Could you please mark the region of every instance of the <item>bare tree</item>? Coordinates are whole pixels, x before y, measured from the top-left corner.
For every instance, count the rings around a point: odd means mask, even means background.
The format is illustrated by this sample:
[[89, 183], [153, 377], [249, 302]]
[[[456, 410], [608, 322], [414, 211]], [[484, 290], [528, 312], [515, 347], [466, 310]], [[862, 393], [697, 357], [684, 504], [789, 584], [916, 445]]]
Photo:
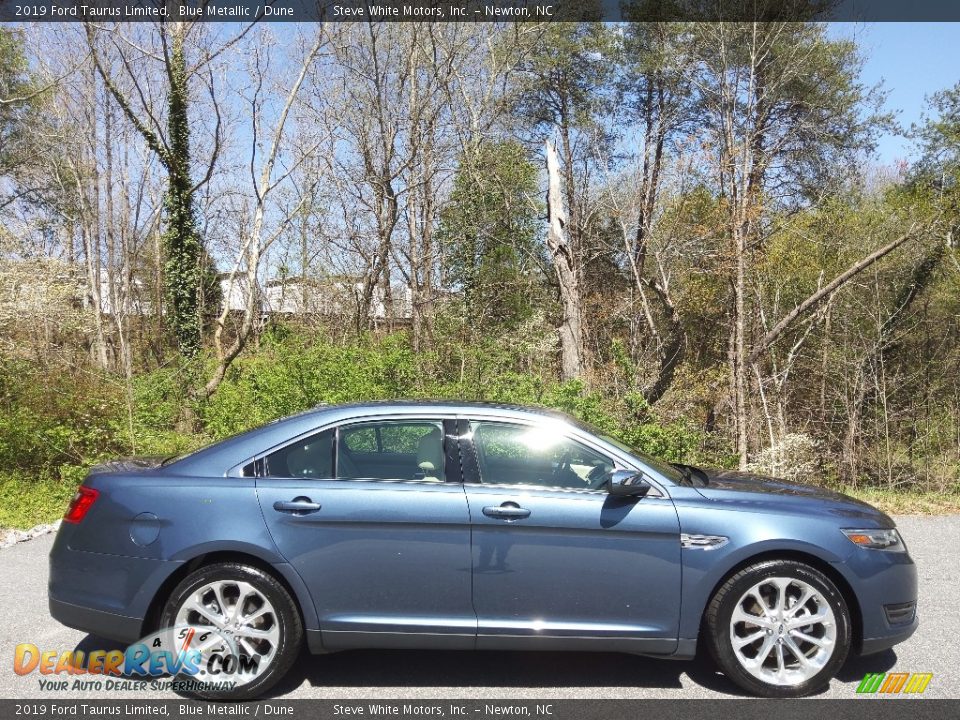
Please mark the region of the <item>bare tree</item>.
[[[278, 158], [286, 138], [287, 123], [302, 86], [325, 41], [325, 34], [318, 30], [312, 43], [301, 58], [299, 70], [275, 117], [269, 120], [264, 116], [265, 62], [259, 48], [255, 51], [253, 62], [255, 86], [250, 100], [251, 142], [250, 167], [253, 197], [249, 223], [242, 238], [241, 246], [227, 278], [227, 297], [231, 295], [238, 276], [242, 273], [241, 291], [244, 299], [242, 317], [231, 342], [227, 340], [225, 331], [230, 312], [230, 303], [224, 302], [217, 320], [214, 338], [217, 365], [203, 389], [204, 397], [211, 397], [220, 385], [229, 367], [246, 345], [260, 316], [259, 278], [265, 253], [300, 207], [276, 220], [272, 231], [265, 234], [268, 210], [276, 190], [306, 158], [304, 154], [291, 159], [286, 167], [277, 169]], [[267, 148], [263, 157], [258, 157], [258, 149], [262, 144]], [[272, 127], [272, 132], [265, 141], [263, 132], [266, 127]]]

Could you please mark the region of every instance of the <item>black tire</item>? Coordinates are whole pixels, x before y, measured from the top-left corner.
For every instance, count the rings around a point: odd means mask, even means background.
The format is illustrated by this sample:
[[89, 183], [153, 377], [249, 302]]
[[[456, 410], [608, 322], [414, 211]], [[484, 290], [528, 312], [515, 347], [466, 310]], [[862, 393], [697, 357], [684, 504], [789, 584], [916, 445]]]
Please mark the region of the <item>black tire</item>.
[[[793, 560], [767, 560], [747, 567], [733, 575], [724, 582], [711, 600], [705, 613], [706, 639], [710, 653], [724, 674], [739, 687], [756, 696], [775, 698], [803, 697], [822, 689], [844, 664], [851, 646], [851, 624], [849, 611], [842, 595], [831, 580], [815, 568]], [[805, 681], [791, 685], [781, 685], [765, 682], [748, 672], [740, 663], [733, 648], [730, 629], [732, 617], [739, 601], [749, 589], [766, 578], [783, 577], [799, 580], [818, 590], [833, 612], [836, 628], [836, 636], [833, 647], [833, 653], [817, 673]]]
[[[275, 611], [279, 627], [279, 639], [278, 647], [268, 667], [252, 681], [229, 690], [204, 690], [185, 692], [184, 694], [209, 700], [250, 700], [259, 698], [285, 676], [297, 658], [303, 644], [304, 631], [298, 608], [285, 587], [271, 574], [259, 568], [236, 562], [215, 563], [198, 569], [191, 573], [175, 587], [161, 613], [160, 628], [174, 627], [179, 608], [191, 594], [206, 584], [217, 581], [242, 581], [250, 584], [268, 600]], [[199, 679], [211, 679], [182, 674], [176, 680], [194, 684]]]

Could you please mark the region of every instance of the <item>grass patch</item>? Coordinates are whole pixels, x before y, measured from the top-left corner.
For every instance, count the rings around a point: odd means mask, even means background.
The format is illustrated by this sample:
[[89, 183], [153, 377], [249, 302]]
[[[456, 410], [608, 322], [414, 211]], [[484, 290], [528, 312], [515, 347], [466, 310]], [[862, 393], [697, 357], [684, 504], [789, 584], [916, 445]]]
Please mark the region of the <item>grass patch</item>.
[[0, 474], [0, 528], [28, 529], [38, 524], [52, 522], [62, 517], [69, 500], [76, 491], [77, 483], [50, 478], [30, 478], [15, 474]]
[[954, 513], [960, 513], [960, 493], [956, 492], [943, 493], [926, 491], [876, 488], [854, 488], [846, 487], [839, 490], [844, 493], [868, 503], [888, 514], [913, 515], [938, 515]]

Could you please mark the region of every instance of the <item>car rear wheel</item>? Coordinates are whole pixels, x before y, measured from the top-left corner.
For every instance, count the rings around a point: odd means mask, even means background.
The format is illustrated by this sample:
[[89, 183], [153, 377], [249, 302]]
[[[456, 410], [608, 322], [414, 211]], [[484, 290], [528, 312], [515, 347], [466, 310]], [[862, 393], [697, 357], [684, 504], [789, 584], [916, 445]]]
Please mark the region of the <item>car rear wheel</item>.
[[182, 650], [186, 642], [188, 650], [199, 651], [195, 674], [182, 673], [177, 676], [188, 694], [212, 700], [245, 700], [259, 697], [273, 686], [289, 671], [301, 648], [303, 636], [302, 622], [294, 602], [284, 586], [270, 574], [258, 568], [240, 563], [217, 563], [199, 569], [188, 575], [173, 591], [161, 615], [161, 628], [174, 628]]
[[766, 697], [800, 697], [813, 693], [826, 685], [845, 662], [851, 643], [851, 630], [849, 612], [842, 595], [829, 578], [815, 568], [799, 562], [786, 560], [771, 560], [752, 565], [733, 575], [719, 589], [709, 604], [705, 617], [711, 654], [727, 677], [750, 693]]

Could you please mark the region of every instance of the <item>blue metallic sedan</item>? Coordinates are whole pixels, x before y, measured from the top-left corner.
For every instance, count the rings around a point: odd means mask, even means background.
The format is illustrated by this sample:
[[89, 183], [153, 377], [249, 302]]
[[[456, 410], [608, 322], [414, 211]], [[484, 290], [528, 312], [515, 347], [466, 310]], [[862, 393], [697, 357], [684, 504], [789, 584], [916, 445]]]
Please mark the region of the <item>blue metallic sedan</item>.
[[68, 626], [129, 644], [150, 634], [150, 645], [193, 654], [171, 674], [194, 678], [194, 694], [218, 700], [260, 697], [289, 671], [304, 643], [314, 654], [358, 648], [615, 651], [686, 660], [705, 647], [728, 678], [753, 694], [776, 697], [804, 696], [825, 686], [852, 653], [873, 654], [908, 639], [916, 628], [916, 568], [891, 518], [861, 501], [811, 486], [738, 473], [660, 462], [568, 417], [544, 410], [466, 403], [393, 402], [324, 407], [278, 421], [177, 459], [129, 459], [94, 468], [71, 502], [50, 556], [49, 606], [52, 616]]

